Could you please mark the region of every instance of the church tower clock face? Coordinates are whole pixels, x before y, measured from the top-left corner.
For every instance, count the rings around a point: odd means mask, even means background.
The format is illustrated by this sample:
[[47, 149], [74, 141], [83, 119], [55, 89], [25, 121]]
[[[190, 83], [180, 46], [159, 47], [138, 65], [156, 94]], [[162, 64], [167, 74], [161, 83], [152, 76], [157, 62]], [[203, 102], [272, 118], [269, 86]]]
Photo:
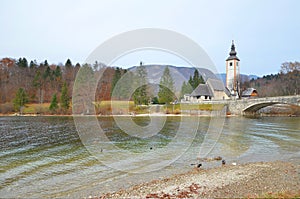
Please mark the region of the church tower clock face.
[[237, 55], [237, 52], [235, 50], [235, 46], [233, 41], [232, 40], [231, 50], [229, 54], [229, 56], [226, 60], [226, 86], [230, 92], [232, 96], [238, 96], [240, 80], [240, 71], [239, 58], [235, 55]]

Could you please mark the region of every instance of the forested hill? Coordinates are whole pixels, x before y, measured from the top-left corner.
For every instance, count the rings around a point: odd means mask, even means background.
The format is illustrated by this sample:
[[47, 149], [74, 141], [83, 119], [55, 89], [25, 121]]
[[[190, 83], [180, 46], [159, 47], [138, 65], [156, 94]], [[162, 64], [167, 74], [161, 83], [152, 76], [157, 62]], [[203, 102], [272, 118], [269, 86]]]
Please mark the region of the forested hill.
[[249, 81], [244, 82], [242, 85], [242, 89], [245, 88], [253, 87], [253, 88], [257, 89], [259, 96], [262, 97], [280, 96], [300, 94], [300, 62], [286, 62], [281, 65], [280, 72], [276, 74], [266, 75], [261, 78], [253, 79]]
[[[73, 86], [77, 73], [82, 66], [78, 63], [74, 65], [69, 58], [64, 65], [49, 64], [47, 60], [41, 63], [37, 63], [36, 61], [27, 62], [26, 58], [21, 58], [17, 60], [9, 58], [4, 58], [0, 60], [0, 104], [7, 103], [11, 103], [15, 97], [18, 89], [23, 88], [26, 92], [28, 96], [28, 101], [31, 103], [49, 103], [53, 95], [56, 94], [59, 99], [62, 87], [65, 82], [67, 84], [68, 96], [71, 96]], [[96, 97], [106, 100], [110, 98], [111, 81], [115, 71], [115, 69], [110, 67], [106, 67], [103, 77], [97, 87], [103, 91]], [[104, 68], [102, 64], [96, 63], [91, 67], [95, 73]]]

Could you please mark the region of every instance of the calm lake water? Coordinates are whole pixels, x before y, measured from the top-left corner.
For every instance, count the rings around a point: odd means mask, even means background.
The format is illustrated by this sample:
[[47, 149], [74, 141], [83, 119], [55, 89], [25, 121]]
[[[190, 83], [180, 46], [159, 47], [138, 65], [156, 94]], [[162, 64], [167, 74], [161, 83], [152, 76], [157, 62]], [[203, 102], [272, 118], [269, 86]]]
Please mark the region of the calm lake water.
[[[103, 135], [99, 134], [97, 129], [92, 128], [88, 131], [95, 133], [91, 134], [83, 132], [78, 133], [72, 117], [0, 117], [0, 197], [15, 197], [30, 198], [53, 197], [83, 197], [128, 187], [136, 183], [164, 177], [174, 173], [183, 172], [192, 168], [191, 164], [198, 163], [197, 157], [205, 155], [209, 157], [222, 156], [229, 163], [234, 162], [241, 163], [257, 161], [284, 160], [300, 163], [300, 118], [280, 117], [269, 117], [252, 119], [241, 117], [234, 117], [219, 119], [207, 117], [156, 117], [153, 121], [148, 117], [136, 117], [132, 120], [137, 126], [127, 129], [126, 124], [133, 126], [124, 118], [118, 121], [111, 117], [97, 117], [99, 127], [103, 131]], [[77, 128], [87, 129], [90, 125], [89, 120], [85, 119]], [[220, 161], [203, 163], [204, 167], [220, 166]], [[155, 125], [147, 129], [148, 124]], [[163, 128], [154, 128], [163, 124]], [[159, 122], [165, 119], [163, 123]]]

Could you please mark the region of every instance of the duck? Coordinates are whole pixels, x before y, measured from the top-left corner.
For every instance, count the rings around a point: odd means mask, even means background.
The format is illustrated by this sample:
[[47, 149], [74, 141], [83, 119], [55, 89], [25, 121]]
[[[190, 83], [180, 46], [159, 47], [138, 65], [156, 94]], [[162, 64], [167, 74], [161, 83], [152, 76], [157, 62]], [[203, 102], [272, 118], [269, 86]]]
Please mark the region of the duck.
[[225, 166], [226, 162], [223, 158], [222, 163], [223, 166], [224, 164]]

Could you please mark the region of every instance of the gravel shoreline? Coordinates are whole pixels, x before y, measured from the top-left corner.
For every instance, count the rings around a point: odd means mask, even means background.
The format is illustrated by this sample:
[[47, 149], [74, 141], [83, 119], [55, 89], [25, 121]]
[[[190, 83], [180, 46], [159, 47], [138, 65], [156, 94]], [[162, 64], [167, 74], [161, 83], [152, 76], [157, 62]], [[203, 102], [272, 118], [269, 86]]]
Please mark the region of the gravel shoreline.
[[291, 197], [300, 196], [300, 166], [285, 162], [277, 161], [275, 162], [267, 162], [249, 163], [241, 165], [226, 165], [221, 167], [208, 169], [195, 168], [188, 172], [187, 173], [179, 174], [160, 180], [156, 180], [134, 186], [125, 190], [121, 190], [117, 192], [109, 193], [99, 196], [94, 196], [93, 198], [216, 198], [267, 197], [265, 196], [279, 197], [281, 193], [286, 197]]

